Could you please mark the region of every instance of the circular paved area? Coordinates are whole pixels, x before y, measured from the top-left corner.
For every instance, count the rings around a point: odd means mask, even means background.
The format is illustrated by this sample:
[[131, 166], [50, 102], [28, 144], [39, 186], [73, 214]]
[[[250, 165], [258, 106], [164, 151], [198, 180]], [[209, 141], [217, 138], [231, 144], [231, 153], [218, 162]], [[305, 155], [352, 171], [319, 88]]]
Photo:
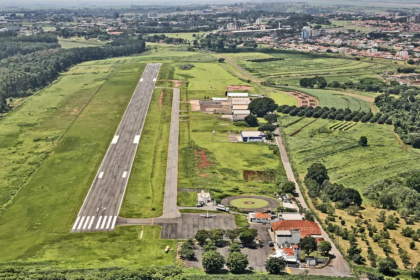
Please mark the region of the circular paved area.
[[[278, 200], [273, 198], [263, 196], [251, 195], [240, 195], [242, 196], [229, 197], [222, 200], [221, 202], [223, 205], [227, 205], [236, 207], [243, 211], [256, 212], [260, 212], [269, 210], [272, 211], [276, 209], [280, 206], [280, 204]], [[246, 207], [246, 202], [254, 202], [253, 204], [251, 203], [249, 207]], [[262, 206], [262, 205], [266, 205], [257, 209], [254, 205], [258, 206], [258, 204]], [[243, 204], [243, 207], [237, 207], [241, 204]]]

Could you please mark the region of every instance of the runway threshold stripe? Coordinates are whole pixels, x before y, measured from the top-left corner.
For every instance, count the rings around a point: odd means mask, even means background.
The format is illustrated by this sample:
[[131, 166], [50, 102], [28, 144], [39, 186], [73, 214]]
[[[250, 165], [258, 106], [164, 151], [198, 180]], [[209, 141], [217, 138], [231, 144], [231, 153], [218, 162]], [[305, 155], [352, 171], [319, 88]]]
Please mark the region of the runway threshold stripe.
[[90, 218], [90, 216], [88, 216], [83, 227], [83, 229], [86, 229], [87, 226]]
[[140, 139], [140, 135], [136, 135], [134, 138], [134, 139], [133, 143], [136, 144], [138, 144]]
[[90, 230], [92, 225], [95, 218], [95, 216], [92, 216], [92, 217], [89, 224], [88, 229]]
[[102, 221], [101, 229], [105, 228], [104, 227], [108, 216], [104, 216], [103, 223]]
[[112, 216], [109, 216], [108, 222], [106, 228], [107, 229], [109, 229], [112, 219]]
[[100, 225], [102, 218], [102, 216], [100, 216], [96, 226], [96, 229], [98, 229]]
[[124, 171], [122, 177], [122, 178], [126, 178], [127, 176], [127, 171]]
[[77, 229], [81, 229], [81, 228], [83, 224], [83, 222], [85, 218], [85, 216], [83, 216], [80, 221], [79, 225], [78, 225]]
[[112, 144], [117, 144], [119, 137], [118, 135], [115, 135], [111, 143]]
[[100, 172], [98, 178], [102, 178], [104, 174], [104, 172]]
[[113, 223], [112, 221], [111, 229], [114, 229], [115, 227], [116, 222], [117, 218], [117, 216], [114, 216]]
[[73, 226], [72, 230], [75, 230], [79, 221], [80, 217], [81, 216], [78, 216]]

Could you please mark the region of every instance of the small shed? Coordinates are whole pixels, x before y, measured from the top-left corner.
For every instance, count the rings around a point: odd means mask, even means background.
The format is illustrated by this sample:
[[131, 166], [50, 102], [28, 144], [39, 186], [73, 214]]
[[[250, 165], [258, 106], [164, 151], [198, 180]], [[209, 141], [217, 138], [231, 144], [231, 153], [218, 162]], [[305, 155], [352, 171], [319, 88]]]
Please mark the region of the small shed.
[[247, 97], [250, 95], [247, 93], [242, 93], [232, 92], [228, 92], [225, 94], [229, 97]]

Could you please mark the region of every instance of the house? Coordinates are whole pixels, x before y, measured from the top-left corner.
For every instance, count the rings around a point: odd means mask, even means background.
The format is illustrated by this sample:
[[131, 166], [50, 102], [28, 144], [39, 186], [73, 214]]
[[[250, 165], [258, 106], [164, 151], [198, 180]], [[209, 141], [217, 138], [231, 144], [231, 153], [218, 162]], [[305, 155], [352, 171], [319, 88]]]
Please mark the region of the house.
[[300, 264], [300, 249], [298, 245], [293, 245], [292, 247], [286, 248], [281, 248], [277, 250], [274, 254], [270, 255], [270, 258], [275, 257], [281, 257], [285, 259], [288, 267], [298, 267]]
[[242, 131], [241, 133], [241, 137], [243, 142], [263, 142], [266, 138], [266, 134], [260, 131]]
[[322, 238], [320, 226], [316, 222], [312, 222], [307, 220], [283, 220], [277, 222], [271, 223], [271, 231], [274, 232], [275, 238], [276, 243], [280, 246], [286, 244], [290, 244], [294, 245], [299, 243], [301, 238], [309, 236], [316, 238]]
[[270, 223], [271, 219], [271, 216], [272, 215], [260, 212], [258, 213], [249, 213], [249, 220], [250, 222], [261, 223]]

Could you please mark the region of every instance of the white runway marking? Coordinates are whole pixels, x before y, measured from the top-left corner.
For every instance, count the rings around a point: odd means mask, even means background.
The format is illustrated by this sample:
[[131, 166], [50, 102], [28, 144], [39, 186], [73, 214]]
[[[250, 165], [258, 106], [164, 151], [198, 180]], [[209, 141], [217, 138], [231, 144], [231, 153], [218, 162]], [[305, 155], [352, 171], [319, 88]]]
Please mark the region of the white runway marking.
[[108, 216], [104, 216], [104, 219], [101, 226], [101, 229], [105, 228], [104, 227]]
[[102, 178], [104, 174], [104, 172], [100, 172], [99, 176], [98, 177], [98, 178]]
[[87, 226], [90, 218], [90, 216], [88, 216], [85, 223], [83, 227], [83, 229], [86, 229]]
[[126, 178], [127, 176], [127, 171], [124, 171], [122, 177], [122, 178]]
[[153, 79], [154, 83], [157, 79], [155, 78]]
[[95, 218], [95, 216], [92, 216], [92, 218], [89, 224], [88, 229], [90, 230], [92, 225]]
[[109, 229], [110, 223], [111, 225], [112, 217], [113, 216], [109, 216], [108, 222], [106, 228], [107, 229]]
[[74, 224], [73, 228], [71, 229], [74, 230], [75, 229], [79, 221], [80, 217], [81, 216], [78, 216], [75, 223]]
[[81, 229], [83, 222], [85, 218], [85, 216], [83, 216], [80, 221], [79, 225], [78, 225], [77, 229]]
[[98, 229], [100, 225], [102, 218], [102, 216], [100, 216], [98, 222], [96, 226], [96, 229]]
[[111, 143], [112, 144], [117, 144], [119, 137], [118, 135], [115, 135]]
[[141, 77], [140, 82], [143, 82], [143, 78], [142, 79]]
[[134, 139], [133, 143], [136, 144], [138, 144], [140, 139], [140, 135], [136, 135], [134, 138]]
[[116, 223], [117, 217], [118, 216], [114, 216], [113, 223], [112, 221], [111, 229], [114, 229]]

